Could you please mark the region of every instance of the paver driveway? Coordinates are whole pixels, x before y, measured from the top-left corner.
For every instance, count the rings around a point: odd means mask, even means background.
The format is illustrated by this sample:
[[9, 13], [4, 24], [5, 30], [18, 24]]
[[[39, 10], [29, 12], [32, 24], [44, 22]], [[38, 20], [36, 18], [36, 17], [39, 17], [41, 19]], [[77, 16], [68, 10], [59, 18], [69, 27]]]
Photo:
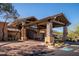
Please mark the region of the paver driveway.
[[[75, 46], [68, 46], [68, 48], [72, 48], [73, 50], [70, 51], [60, 50], [61, 48], [50, 49], [44, 45], [44, 42], [37, 41], [29, 40], [28, 41], [20, 42], [0, 42], [0, 56], [79, 56], [79, 45]], [[62, 48], [63, 48], [63, 47], [62, 46]]]

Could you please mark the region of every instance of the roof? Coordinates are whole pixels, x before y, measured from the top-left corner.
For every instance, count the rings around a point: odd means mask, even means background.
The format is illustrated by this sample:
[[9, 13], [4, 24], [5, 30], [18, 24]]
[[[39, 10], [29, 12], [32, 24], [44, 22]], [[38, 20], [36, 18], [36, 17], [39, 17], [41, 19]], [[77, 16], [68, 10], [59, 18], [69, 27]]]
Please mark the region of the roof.
[[53, 18], [55, 17], [57, 18], [55, 20], [59, 21], [60, 21], [66, 24], [70, 24], [70, 23], [63, 13], [59, 13], [61, 14], [58, 14], [51, 16], [46, 17], [40, 20], [45, 20], [49, 21], [50, 20], [54, 20]]
[[28, 23], [32, 21], [37, 21], [37, 18], [33, 16], [31, 16], [29, 17], [17, 19], [18, 20]]
[[67, 25], [67, 26], [71, 24], [67, 19], [63, 13], [58, 14], [56, 15], [43, 18], [35, 22], [32, 22], [28, 24], [26, 24], [26, 26], [37, 25], [40, 27], [45, 28], [47, 23], [47, 22], [52, 21], [53, 27], [62, 27], [66, 25]]
[[37, 21], [37, 20], [38, 19], [33, 16], [29, 16], [31, 17], [23, 18], [19, 18], [14, 21], [7, 26], [11, 28], [17, 28], [15, 27], [19, 24], [21, 24], [21, 22], [26, 22], [24, 23], [28, 24], [32, 22]]
[[28, 27], [33, 25], [37, 25], [39, 29], [40, 28], [44, 28], [42, 29], [46, 28], [46, 26], [47, 22], [52, 21], [53, 28], [54, 27], [62, 27], [66, 25], [69, 26], [71, 24], [68, 20], [63, 13], [59, 13], [61, 14], [58, 14], [51, 16], [46, 17], [39, 20], [35, 17], [33, 16], [32, 16], [25, 18], [21, 18], [14, 21], [11, 25], [11, 28], [13, 25], [15, 28], [17, 24], [21, 24], [21, 22], [25, 22], [25, 26]]

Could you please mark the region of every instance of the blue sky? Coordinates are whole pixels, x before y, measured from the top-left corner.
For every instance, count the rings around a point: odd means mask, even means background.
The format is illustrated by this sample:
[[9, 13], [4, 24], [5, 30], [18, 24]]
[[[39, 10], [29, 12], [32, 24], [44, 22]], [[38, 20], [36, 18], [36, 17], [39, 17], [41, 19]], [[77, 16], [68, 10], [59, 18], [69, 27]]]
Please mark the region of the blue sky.
[[[15, 8], [16, 10], [17, 8], [17, 10], [20, 15], [20, 17], [23, 17], [34, 16], [39, 19], [41, 19], [45, 17], [50, 16], [63, 12], [68, 20], [71, 22], [71, 26], [70, 24], [69, 29], [73, 29], [79, 22], [79, 4], [75, 3], [77, 4], [71, 4], [73, 3], [68, 4], [67, 2], [67, 4], [61, 3], [60, 4], [54, 3], [50, 3], [44, 4], [46, 3], [41, 4], [43, 3], [39, 4], [35, 4], [31, 3], [33, 4], [21, 3], [22, 4], [18, 3], [17, 4], [13, 4]], [[60, 28], [56, 30], [60, 31], [63, 29]]]

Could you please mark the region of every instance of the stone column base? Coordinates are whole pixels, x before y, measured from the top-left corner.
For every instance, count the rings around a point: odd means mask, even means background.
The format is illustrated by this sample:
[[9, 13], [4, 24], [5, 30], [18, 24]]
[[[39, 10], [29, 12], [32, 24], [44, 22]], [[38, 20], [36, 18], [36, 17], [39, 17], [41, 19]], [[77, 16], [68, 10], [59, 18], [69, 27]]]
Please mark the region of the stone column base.
[[24, 41], [28, 39], [25, 37], [21, 37], [20, 41]]
[[47, 36], [49, 37], [45, 37], [45, 45], [48, 46], [52, 46], [54, 42], [53, 37]]

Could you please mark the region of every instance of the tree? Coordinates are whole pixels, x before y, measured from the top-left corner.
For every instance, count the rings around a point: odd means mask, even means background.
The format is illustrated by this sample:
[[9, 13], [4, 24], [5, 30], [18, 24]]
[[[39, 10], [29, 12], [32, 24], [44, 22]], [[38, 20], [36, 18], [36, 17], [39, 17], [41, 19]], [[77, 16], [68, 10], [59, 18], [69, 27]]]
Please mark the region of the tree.
[[72, 39], [68, 39], [71, 40], [75, 37], [73, 36], [75, 36], [74, 31], [72, 31], [70, 30], [68, 34], [68, 37]]
[[4, 28], [6, 23], [9, 18], [15, 19], [20, 15], [18, 14], [16, 9], [14, 9], [14, 6], [12, 4], [8, 3], [0, 3], [0, 15], [3, 15], [3, 19], [4, 17], [5, 19], [2, 31], [3, 33], [2, 39], [4, 42]]
[[70, 29], [68, 36], [69, 37], [73, 39], [70, 39], [76, 41], [79, 40], [79, 26], [78, 24], [75, 28], [75, 30], [71, 31]]
[[77, 25], [75, 33], [79, 36], [79, 25]]

